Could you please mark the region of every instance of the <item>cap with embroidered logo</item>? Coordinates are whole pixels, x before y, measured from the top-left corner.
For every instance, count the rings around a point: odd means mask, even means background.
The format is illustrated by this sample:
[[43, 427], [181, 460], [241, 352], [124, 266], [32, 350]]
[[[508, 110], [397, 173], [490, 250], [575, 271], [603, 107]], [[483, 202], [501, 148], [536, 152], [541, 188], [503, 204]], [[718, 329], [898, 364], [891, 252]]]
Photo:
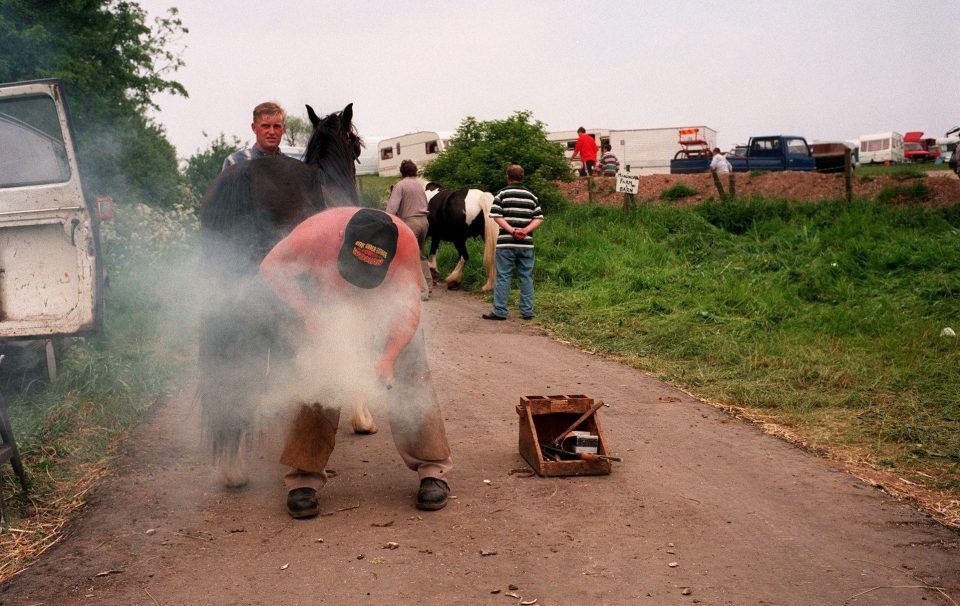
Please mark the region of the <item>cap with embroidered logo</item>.
[[385, 277], [390, 264], [395, 257], [398, 238], [398, 228], [388, 214], [379, 210], [365, 208], [356, 212], [346, 225], [343, 242], [338, 259], [338, 268], [342, 277], [355, 286], [367, 289], [375, 288], [381, 284]]

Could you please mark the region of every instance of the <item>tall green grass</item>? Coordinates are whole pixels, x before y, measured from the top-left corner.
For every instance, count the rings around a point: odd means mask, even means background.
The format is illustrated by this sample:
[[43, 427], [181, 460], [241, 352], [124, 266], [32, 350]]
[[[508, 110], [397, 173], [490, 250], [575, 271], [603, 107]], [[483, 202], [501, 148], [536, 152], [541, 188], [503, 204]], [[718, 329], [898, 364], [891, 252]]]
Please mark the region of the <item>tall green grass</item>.
[[925, 473], [933, 478], [915, 477], [936, 488], [960, 489], [960, 351], [957, 338], [939, 336], [946, 325], [960, 332], [960, 214], [957, 207], [935, 210], [836, 201], [813, 205], [773, 200], [755, 200], [681, 208], [663, 204], [645, 205], [628, 214], [613, 208], [579, 205], [551, 215], [537, 233], [536, 296], [537, 318], [552, 332], [592, 350], [618, 356], [637, 367], [683, 385], [706, 397], [762, 412], [802, 431], [813, 444], [856, 449], [876, 464]]

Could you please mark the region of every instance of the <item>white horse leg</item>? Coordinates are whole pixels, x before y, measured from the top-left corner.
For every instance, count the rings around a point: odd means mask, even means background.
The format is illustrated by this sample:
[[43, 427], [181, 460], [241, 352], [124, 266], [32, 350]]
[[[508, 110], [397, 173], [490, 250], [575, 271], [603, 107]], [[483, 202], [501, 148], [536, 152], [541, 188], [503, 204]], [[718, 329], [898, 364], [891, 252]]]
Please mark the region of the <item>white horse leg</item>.
[[430, 256], [428, 262], [428, 266], [431, 276], [432, 280], [435, 285], [439, 278], [439, 273], [435, 254]]
[[453, 271], [446, 277], [444, 281], [448, 288], [449, 289], [455, 289], [459, 287], [462, 281], [462, 272], [465, 262], [465, 258], [461, 257]]
[[248, 481], [246, 454], [246, 448], [242, 440], [240, 447], [235, 451], [223, 454], [216, 461], [217, 472], [220, 480], [223, 485], [228, 488], [240, 488], [246, 485]]
[[372, 434], [377, 433], [378, 427], [376, 426], [363, 398], [357, 398], [355, 404], [351, 421], [354, 433], [361, 434]]

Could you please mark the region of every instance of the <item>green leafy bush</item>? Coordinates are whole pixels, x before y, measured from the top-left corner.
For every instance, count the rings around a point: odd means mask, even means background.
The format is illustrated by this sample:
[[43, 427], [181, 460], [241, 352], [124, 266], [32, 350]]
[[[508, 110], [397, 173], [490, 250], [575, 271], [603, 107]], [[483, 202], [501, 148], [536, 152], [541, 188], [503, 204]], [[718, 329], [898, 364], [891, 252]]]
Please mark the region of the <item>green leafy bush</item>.
[[136, 270], [148, 267], [158, 260], [172, 254], [187, 255], [195, 251], [199, 232], [199, 220], [193, 209], [180, 204], [169, 210], [160, 210], [142, 203], [131, 204], [119, 202], [116, 207], [114, 218], [102, 222], [100, 230], [103, 257], [106, 261], [108, 270]]
[[543, 122], [533, 120], [531, 112], [521, 110], [505, 120], [479, 121], [472, 117], [465, 118], [451, 140], [451, 145], [423, 170], [424, 177], [450, 188], [476, 188], [494, 193], [506, 185], [506, 169], [512, 164], [519, 164], [524, 168], [526, 185], [539, 197], [545, 212], [551, 212], [564, 204], [564, 199], [551, 181], [572, 179], [571, 171], [562, 146], [547, 140]]
[[78, 156], [85, 189], [92, 195], [111, 194], [115, 199], [144, 200], [154, 206], [169, 207], [181, 200], [177, 189], [180, 181], [175, 150], [167, 139], [165, 131], [149, 114], [156, 106], [151, 97], [159, 93], [187, 96], [185, 87], [169, 77], [182, 66], [180, 39], [187, 32], [175, 7], [150, 22], [146, 11], [135, 2], [100, 0], [77, 2], [34, 2], [18, 0], [0, 3], [0, 83], [45, 78], [62, 78], [69, 102]]
[[183, 173], [188, 185], [197, 200], [201, 199], [210, 183], [219, 173], [227, 156], [240, 149], [242, 145], [240, 140], [234, 135], [229, 142], [222, 132], [217, 138], [210, 140], [206, 149], [199, 151], [187, 159]]

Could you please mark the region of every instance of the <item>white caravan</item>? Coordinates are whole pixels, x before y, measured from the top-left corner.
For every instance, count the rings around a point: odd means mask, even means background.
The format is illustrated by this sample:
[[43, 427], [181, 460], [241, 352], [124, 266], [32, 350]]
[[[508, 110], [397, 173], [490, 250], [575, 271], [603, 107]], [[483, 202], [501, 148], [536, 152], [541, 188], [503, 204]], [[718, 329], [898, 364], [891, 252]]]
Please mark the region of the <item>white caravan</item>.
[[859, 141], [859, 164], [895, 164], [904, 162], [904, 143], [902, 134], [895, 132], [882, 133], [860, 136]]
[[381, 140], [377, 146], [379, 151], [378, 170], [380, 176], [399, 176], [400, 163], [404, 160], [412, 160], [421, 170], [449, 146], [452, 133], [433, 131], [420, 131], [400, 136]]
[[[717, 146], [717, 131], [705, 126], [685, 126], [679, 127], [625, 130], [611, 130], [610, 135], [611, 150], [618, 158], [623, 171], [629, 165], [632, 175], [670, 174], [670, 160], [675, 158], [683, 148], [680, 143], [682, 130], [686, 133], [691, 133], [684, 140], [688, 143], [695, 140], [704, 142], [706, 147], [712, 149]], [[694, 136], [690, 131], [696, 131]]]
[[99, 261], [98, 218], [88, 207], [82, 190], [62, 82], [51, 79], [0, 85], [0, 149], [5, 150], [0, 156], [0, 341], [10, 338], [37, 338], [80, 333], [100, 329], [102, 277]]
[[[717, 132], [707, 126], [680, 127], [620, 130], [602, 129], [588, 129], [586, 133], [593, 136], [599, 146], [598, 159], [602, 154], [602, 145], [609, 143], [613, 154], [618, 158], [622, 171], [629, 165], [631, 173], [636, 175], [669, 174], [671, 161], [681, 149], [680, 140], [680, 129], [686, 131], [696, 129], [700, 140], [704, 141], [712, 148], [716, 146]], [[547, 140], [564, 145], [567, 159], [571, 157], [579, 134], [575, 131], [555, 131], [547, 134]], [[580, 161], [571, 163], [575, 171], [580, 169]]]

